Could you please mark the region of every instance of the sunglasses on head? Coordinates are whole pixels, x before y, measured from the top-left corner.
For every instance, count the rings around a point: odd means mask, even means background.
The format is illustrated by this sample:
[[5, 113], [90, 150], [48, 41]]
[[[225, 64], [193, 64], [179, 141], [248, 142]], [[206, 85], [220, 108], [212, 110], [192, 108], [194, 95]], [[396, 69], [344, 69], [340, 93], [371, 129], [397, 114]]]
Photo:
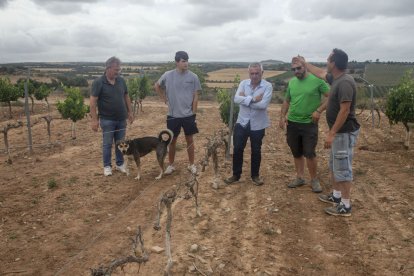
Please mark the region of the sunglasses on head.
[[295, 67], [291, 68], [291, 71], [298, 71], [302, 69], [302, 66], [298, 66], [300, 67]]

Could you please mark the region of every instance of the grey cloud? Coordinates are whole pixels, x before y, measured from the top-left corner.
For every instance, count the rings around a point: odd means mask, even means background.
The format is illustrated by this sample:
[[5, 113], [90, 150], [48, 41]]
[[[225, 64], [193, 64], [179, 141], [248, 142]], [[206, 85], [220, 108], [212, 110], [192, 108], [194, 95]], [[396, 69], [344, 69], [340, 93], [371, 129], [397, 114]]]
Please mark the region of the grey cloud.
[[262, 1], [249, 1], [243, 2], [236, 0], [222, 1], [218, 2], [213, 0], [201, 1], [196, 1], [188, 0], [186, 1], [193, 6], [193, 10], [188, 12], [189, 16], [189, 21], [195, 25], [204, 26], [218, 26], [230, 22], [244, 20], [251, 18], [257, 17], [259, 12], [260, 5]]
[[42, 7], [48, 11], [53, 14], [70, 14], [84, 11], [83, 8], [83, 4], [95, 3], [99, 1], [97, 0], [72, 0], [74, 1], [66, 0], [33, 0], [33, 2]]
[[0, 39], [0, 54], [1, 52], [0, 60], [9, 61], [15, 60], [19, 60], [30, 57], [38, 55], [40, 53], [47, 52], [49, 48], [49, 45], [45, 44], [37, 39], [30, 33], [20, 31], [15, 33], [8, 35], [7, 40], [2, 37]]
[[7, 0], [0, 0], [0, 8], [6, 7], [9, 1]]
[[75, 46], [91, 48], [115, 48], [117, 45], [117, 37], [113, 34], [106, 31], [105, 29], [91, 25], [83, 25], [77, 27], [70, 33], [70, 37], [72, 41]]
[[400, 0], [396, 1], [382, 0], [378, 0], [374, 2], [370, 1], [350, 0], [346, 1], [310, 0], [306, 1], [300, 0], [292, 0], [289, 5], [291, 16], [297, 20], [316, 20], [328, 17], [344, 20], [350, 20], [372, 18], [379, 16], [390, 17], [410, 16], [414, 14], [414, 2], [410, 0]]

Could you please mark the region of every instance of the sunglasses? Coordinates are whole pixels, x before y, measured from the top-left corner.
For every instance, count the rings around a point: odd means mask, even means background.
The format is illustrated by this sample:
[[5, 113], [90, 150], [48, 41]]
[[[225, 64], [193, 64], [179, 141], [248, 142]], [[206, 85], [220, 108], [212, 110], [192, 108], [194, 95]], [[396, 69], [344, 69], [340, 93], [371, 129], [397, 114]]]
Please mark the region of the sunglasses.
[[291, 68], [291, 71], [298, 71], [302, 69], [302, 66], [298, 66], [300, 67], [295, 67]]

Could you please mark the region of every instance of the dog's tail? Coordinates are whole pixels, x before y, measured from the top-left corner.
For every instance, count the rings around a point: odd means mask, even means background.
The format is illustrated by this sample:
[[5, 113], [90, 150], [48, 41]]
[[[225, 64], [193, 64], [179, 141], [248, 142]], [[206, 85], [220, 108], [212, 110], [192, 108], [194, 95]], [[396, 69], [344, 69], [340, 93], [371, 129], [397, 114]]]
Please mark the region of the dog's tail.
[[[169, 129], [164, 129], [166, 130], [162, 130], [159, 134], [158, 138], [160, 142], [163, 142], [167, 144], [167, 147], [171, 142], [172, 140], [174, 135], [172, 131]], [[163, 136], [163, 134], [167, 134], [168, 135], [168, 139], [167, 140], [163, 140], [162, 134]]]

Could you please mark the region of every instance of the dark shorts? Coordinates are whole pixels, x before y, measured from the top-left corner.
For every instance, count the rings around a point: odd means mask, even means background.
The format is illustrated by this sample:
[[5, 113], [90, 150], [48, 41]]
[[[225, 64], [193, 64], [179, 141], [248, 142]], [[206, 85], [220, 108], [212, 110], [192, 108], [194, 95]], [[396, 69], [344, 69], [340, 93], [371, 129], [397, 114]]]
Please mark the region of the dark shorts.
[[315, 149], [317, 144], [318, 138], [318, 125], [314, 123], [299, 123], [288, 121], [287, 130], [287, 142], [289, 146], [294, 157], [297, 158], [303, 156], [307, 158], [312, 158], [316, 157]]
[[193, 115], [188, 117], [180, 118], [175, 118], [171, 116], [167, 116], [167, 128], [171, 130], [174, 134], [174, 137], [177, 137], [180, 133], [182, 127], [186, 136], [195, 134], [199, 132], [197, 127], [196, 120], [196, 116], [195, 114]]

